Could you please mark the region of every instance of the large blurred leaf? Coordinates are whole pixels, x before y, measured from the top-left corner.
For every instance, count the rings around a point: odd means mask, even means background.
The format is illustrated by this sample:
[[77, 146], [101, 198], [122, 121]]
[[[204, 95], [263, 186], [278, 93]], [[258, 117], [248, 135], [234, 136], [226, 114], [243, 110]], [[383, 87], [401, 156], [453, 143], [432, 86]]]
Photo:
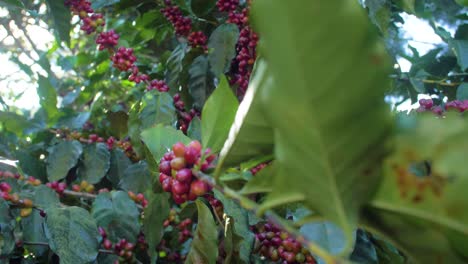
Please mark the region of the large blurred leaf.
[[189, 83], [188, 85], [189, 91], [194, 101], [194, 106], [198, 109], [202, 108], [207, 98], [212, 91], [213, 87], [210, 82], [211, 78], [209, 70], [207, 57], [202, 55], [195, 59], [190, 67], [189, 72]]
[[217, 227], [212, 214], [210, 210], [201, 200], [197, 200], [196, 202], [198, 213], [198, 222], [191, 245], [191, 247], [186, 259], [185, 263], [188, 264], [211, 263], [215, 263], [218, 255]]
[[[468, 207], [468, 198], [464, 194], [468, 185], [468, 176], [465, 153], [468, 146], [468, 141], [465, 136], [468, 131], [468, 126], [465, 120], [457, 116], [448, 115], [445, 119], [436, 119], [432, 115], [423, 116], [413, 127], [403, 130], [396, 140], [396, 148], [394, 154], [388, 158], [385, 164], [384, 178], [373, 201], [366, 212], [366, 223], [386, 235], [393, 241], [416, 263], [466, 263], [468, 259], [468, 212], [464, 209]], [[430, 166], [430, 170], [425, 173], [415, 174], [414, 165], [426, 161], [431, 161], [425, 165]]]
[[385, 36], [387, 36], [388, 27], [389, 27], [391, 20], [390, 22], [391, 14], [391, 4], [393, 4], [388, 1], [384, 0], [365, 0], [365, 4], [369, 11], [369, 16], [374, 24], [376, 25]]
[[39, 75], [37, 94], [38, 94], [40, 100], [40, 104], [42, 108], [46, 111], [48, 119], [50, 120], [56, 118], [58, 113], [57, 106], [57, 94], [55, 89], [50, 82], [49, 79]]
[[60, 259], [60, 263], [67, 264], [86, 264], [94, 261], [98, 255], [99, 245], [99, 233], [95, 221], [85, 209], [73, 206], [62, 208], [51, 208], [46, 211], [47, 213], [45, 229], [45, 233], [52, 251], [58, 255]]
[[175, 109], [172, 98], [169, 93], [165, 93], [154, 91], [146, 92], [142, 100], [142, 105], [140, 106], [139, 119], [141, 120], [142, 130], [159, 124], [169, 125], [173, 125], [177, 120]]
[[51, 0], [46, 0], [47, 5], [48, 7], [48, 11], [52, 19], [58, 42], [64, 41], [69, 47], [70, 43], [71, 18], [71, 11], [65, 6], [63, 1]]
[[206, 102], [202, 112], [203, 119], [202, 120], [202, 142], [205, 147], [209, 147], [214, 153], [220, 150], [228, 136], [229, 130], [233, 122], [239, 105], [237, 100], [230, 88], [227, 80], [223, 76], [218, 86]]
[[121, 179], [118, 186], [123, 190], [132, 191], [138, 193], [143, 193], [150, 187], [151, 181], [151, 175], [146, 162], [144, 160], [134, 164], [129, 165], [125, 170]]
[[57, 144], [48, 148], [47, 151], [49, 155], [47, 158], [47, 175], [49, 181], [57, 181], [67, 177], [68, 171], [76, 165], [81, 154], [83, 150], [82, 145], [77, 141], [73, 140], [71, 141], [64, 141]]
[[173, 144], [180, 142], [187, 144], [192, 141], [180, 131], [170, 127], [165, 127], [160, 125], [155, 127], [144, 130], [141, 134], [141, 139], [142, 139], [153, 156], [155, 161], [159, 162], [163, 155], [171, 149]]
[[208, 55], [208, 59], [210, 63], [211, 69], [214, 75], [218, 77], [229, 70], [231, 64], [231, 60], [234, 58], [236, 53], [235, 48], [239, 34], [239, 30], [235, 24], [223, 24], [216, 28], [215, 30], [211, 35], [208, 42], [208, 48], [211, 49]]
[[78, 170], [78, 174], [81, 180], [85, 180], [92, 184], [98, 183], [106, 174], [109, 169], [110, 165], [110, 153], [108, 149], [106, 144], [102, 143], [86, 145], [83, 151], [82, 163]]
[[267, 66], [263, 60], [259, 60], [256, 65], [252, 80], [243, 100], [239, 107], [235, 117], [234, 122], [230, 129], [228, 137], [221, 151], [221, 155], [218, 164], [219, 167], [224, 167], [235, 166], [248, 160], [266, 155], [272, 154], [273, 150], [273, 130], [266, 120], [261, 108], [260, 99], [257, 95], [260, 90], [270, 85], [272, 81], [267, 72]]
[[388, 133], [388, 109], [383, 100], [384, 91], [387, 86], [387, 70], [390, 64], [386, 57], [383, 45], [378, 45], [376, 33], [371, 30], [366, 14], [358, 3], [334, 0], [317, 2], [308, 0], [286, 1], [257, 0], [253, 2], [252, 14], [263, 40], [265, 57], [269, 64], [275, 82], [264, 89], [260, 95], [266, 117], [275, 130], [275, 154], [278, 170], [272, 180], [272, 190], [262, 205], [262, 211], [283, 203], [303, 201], [308, 208], [317, 212], [342, 228], [347, 242], [344, 252], [348, 254], [352, 250], [353, 236], [360, 208], [371, 196], [380, 173], [380, 161], [385, 153], [382, 143]]
[[122, 191], [111, 191], [113, 192], [99, 194], [95, 200], [92, 207], [92, 215], [96, 221], [97, 225], [103, 227], [106, 231], [110, 240], [114, 242], [118, 242], [118, 240], [124, 238], [133, 243], [135, 243], [138, 234], [140, 230], [139, 215], [140, 215], [137, 207], [134, 201], [130, 199], [127, 193]]
[[145, 216], [143, 220], [143, 231], [150, 250], [148, 251], [152, 259], [156, 253], [154, 249], [160, 242], [163, 236], [164, 232], [164, 228], [163, 224], [169, 215], [170, 205], [169, 206], [168, 193], [162, 194], [154, 194], [149, 200], [149, 205], [145, 208], [144, 213]]

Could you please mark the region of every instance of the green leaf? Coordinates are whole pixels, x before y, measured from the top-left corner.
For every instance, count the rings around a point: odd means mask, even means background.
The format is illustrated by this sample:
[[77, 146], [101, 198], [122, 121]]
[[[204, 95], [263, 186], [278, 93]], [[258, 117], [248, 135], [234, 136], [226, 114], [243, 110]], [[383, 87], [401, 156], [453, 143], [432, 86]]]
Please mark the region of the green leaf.
[[202, 122], [202, 142], [205, 147], [209, 147], [214, 152], [219, 152], [228, 136], [229, 130], [233, 122], [239, 105], [237, 100], [230, 88], [228, 82], [224, 76], [218, 86], [206, 102], [202, 112], [203, 119]]
[[81, 263], [86, 264], [94, 261], [98, 254], [99, 246], [99, 233], [95, 221], [85, 209], [73, 206], [62, 208], [51, 208], [46, 211], [47, 213], [45, 228], [45, 233], [52, 251], [58, 255], [60, 259], [60, 263], [67, 264], [77, 264]]
[[107, 119], [109, 120], [110, 124], [110, 130], [111, 134], [116, 136], [120, 138], [124, 138], [128, 131], [128, 123], [129, 117], [127, 113], [123, 111], [119, 111], [113, 112], [114, 111], [107, 113]]
[[194, 106], [198, 109], [202, 108], [207, 98], [214, 88], [210, 82], [211, 78], [209, 70], [207, 56], [201, 55], [195, 59], [190, 67], [189, 72], [189, 82], [188, 84], [189, 92], [192, 97], [194, 101]]
[[268, 194], [261, 207], [261, 211], [286, 203], [302, 201], [309, 208], [335, 223], [343, 230], [347, 243], [342, 254], [351, 253], [353, 241], [353, 235], [361, 206], [370, 199], [380, 174], [381, 160], [386, 151], [383, 144], [389, 130], [389, 119], [388, 108], [383, 101], [384, 92], [388, 86], [387, 74], [391, 64], [386, 56], [384, 47], [370, 26], [368, 19], [358, 3], [333, 0], [320, 2], [320, 9], [317, 2], [305, 0], [285, 1], [258, 0], [252, 3], [252, 15], [264, 43], [264, 54], [274, 78], [272, 85], [265, 87], [260, 96], [266, 118], [274, 129], [275, 155], [278, 171], [271, 181], [272, 192]]
[[169, 215], [170, 207], [167, 192], [162, 194], [154, 194], [149, 200], [148, 206], [145, 208], [144, 213], [145, 216], [143, 220], [143, 233], [145, 234], [145, 238], [148, 243], [149, 247], [149, 254], [151, 258], [155, 257], [156, 251], [154, 250], [161, 240], [163, 236], [164, 232], [164, 228], [163, 224]]
[[174, 91], [178, 90], [179, 86], [179, 77], [183, 70], [183, 63], [185, 56], [188, 51], [187, 43], [181, 43], [173, 50], [170, 56], [167, 60], [167, 69], [165, 74], [166, 76], [165, 80], [169, 87]]
[[15, 222], [10, 212], [10, 209], [8, 204], [5, 200], [1, 199], [0, 202], [0, 257], [5, 257], [9, 255], [15, 248], [15, 240], [13, 231], [15, 227]]
[[245, 195], [249, 194], [260, 193], [270, 192], [272, 191], [271, 184], [271, 179], [275, 177], [274, 176], [276, 172], [276, 167], [272, 164], [268, 166], [267, 166], [261, 170], [248, 181], [246, 185], [242, 188], [241, 193]]
[[50, 82], [49, 79], [39, 75], [37, 92], [40, 100], [40, 104], [43, 109], [45, 109], [46, 112], [49, 120], [53, 119], [57, 116], [58, 112], [57, 107], [57, 94], [55, 89]]
[[83, 150], [82, 145], [77, 141], [73, 140], [71, 141], [64, 141], [52, 146], [47, 149], [49, 155], [47, 158], [47, 176], [49, 181], [57, 181], [67, 177], [68, 171], [76, 165], [81, 154]]
[[216, 5], [217, 0], [186, 0], [186, 5], [191, 13], [196, 16], [201, 17], [209, 13]]
[[223, 194], [216, 190], [213, 190], [215, 197], [222, 202], [225, 214], [231, 217], [231, 221], [234, 221], [234, 230], [235, 234], [239, 237], [238, 241], [234, 240], [235, 244], [233, 246], [233, 258], [242, 260], [242, 263], [250, 263], [250, 258], [255, 238], [254, 234], [250, 231], [249, 220], [249, 213], [244, 209], [235, 201], [231, 199], [226, 198]]
[[388, 29], [390, 25], [391, 20], [391, 3], [390, 3], [385, 0], [365, 0], [365, 4], [369, 11], [369, 18], [370, 16], [372, 22], [379, 28], [382, 33], [386, 36], [388, 35]]
[[212, 214], [210, 210], [201, 200], [197, 200], [196, 202], [198, 213], [198, 222], [191, 245], [191, 247], [186, 259], [185, 263], [188, 264], [211, 263], [215, 263], [218, 255], [217, 227]]
[[239, 107], [235, 117], [234, 124], [231, 126], [228, 138], [221, 151], [218, 163], [218, 169], [236, 166], [240, 163], [263, 156], [273, 154], [273, 129], [266, 119], [261, 106], [259, 94], [261, 90], [271, 85], [272, 79], [268, 73], [267, 66], [264, 61], [260, 59], [256, 63], [250, 85], [244, 98]]
[[143, 193], [150, 188], [151, 184], [151, 174], [145, 161], [141, 161], [137, 163], [129, 165], [125, 170], [121, 179], [119, 183], [119, 187], [124, 190], [128, 191], [132, 191], [138, 193]]
[[192, 139], [197, 140], [201, 142], [201, 121], [199, 117], [195, 116], [190, 123], [190, 124], [187, 131], [187, 135]]
[[458, 59], [458, 62], [462, 70], [465, 71], [468, 67], [468, 40], [453, 40], [451, 43], [452, 46]]
[[48, 11], [52, 19], [56, 35], [57, 40], [60, 44], [61, 41], [65, 42], [69, 47], [70, 41], [71, 19], [71, 11], [66, 7], [62, 1], [50, 0], [46, 0], [47, 5], [48, 7]]
[[341, 229], [332, 223], [328, 222], [318, 222], [306, 224], [300, 227], [300, 233], [309, 241], [314, 242], [321, 246], [322, 248], [327, 250], [330, 254], [338, 254], [343, 251], [346, 244], [346, 238], [343, 233]]
[[109, 6], [114, 5], [120, 2], [120, 0], [97, 0], [92, 2], [92, 8], [95, 9], [100, 9], [104, 7], [108, 7]]
[[0, 4], [5, 5], [11, 5], [11, 6], [23, 9], [24, 8], [24, 4], [19, 0], [1, 0], [0, 3]]
[[[397, 246], [413, 263], [437, 263], [440, 259], [447, 263], [465, 263], [468, 258], [466, 246], [468, 242], [468, 213], [465, 209], [468, 205], [468, 200], [465, 194], [468, 183], [468, 173], [466, 169], [466, 159], [464, 155], [468, 142], [465, 135], [468, 131], [468, 126], [465, 120], [456, 113], [448, 113], [444, 119], [438, 119], [428, 115], [418, 116], [417, 122], [413, 127], [402, 129], [395, 141], [395, 152], [386, 160], [383, 179], [374, 198], [370, 203], [365, 213], [365, 224], [371, 227]], [[419, 175], [409, 168], [421, 162], [425, 162], [430, 168], [430, 173]]]
[[153, 156], [154, 160], [158, 162], [162, 158], [164, 154], [170, 150], [175, 143], [180, 142], [187, 144], [192, 141], [180, 131], [170, 127], [165, 127], [160, 125], [155, 127], [144, 130], [141, 134], [141, 139], [142, 139]]
[[132, 164], [131, 160], [127, 157], [123, 150], [119, 148], [115, 148], [111, 151], [110, 166], [109, 171], [107, 175], [107, 179], [113, 184], [114, 188], [118, 186], [118, 184], [123, 177], [124, 177], [124, 173], [127, 168]]
[[[47, 243], [48, 241], [45, 235], [43, 226], [45, 223], [45, 218], [41, 216], [39, 210], [33, 210], [30, 216], [22, 219], [21, 223], [23, 234], [23, 240], [30, 242], [38, 242]], [[60, 205], [60, 201], [56, 192], [49, 188], [44, 185], [41, 185], [34, 188], [34, 192], [31, 198], [33, 201], [34, 205], [40, 208], [46, 208], [57, 207]], [[40, 256], [47, 252], [48, 248], [43, 246], [27, 245], [26, 244], [26, 248], [37, 256]], [[21, 197], [27, 198], [22, 193]]]
[[173, 125], [177, 122], [177, 118], [174, 105], [173, 100], [169, 93], [164, 93], [156, 91], [146, 92], [142, 100], [142, 105], [140, 106], [139, 119], [141, 120], [142, 130], [159, 124], [169, 125]]
[[232, 24], [223, 24], [216, 28], [213, 32], [210, 37], [208, 43], [208, 48], [210, 49], [210, 53], [208, 55], [208, 59], [210, 63], [212, 73], [219, 78], [220, 75], [229, 71], [232, 59], [234, 58], [236, 53], [235, 48], [239, 35], [239, 31], [236, 25]]
[[118, 242], [118, 240], [124, 238], [133, 243], [135, 243], [140, 230], [139, 218], [140, 214], [134, 201], [130, 199], [127, 193], [122, 191], [111, 191], [113, 192], [99, 194], [93, 203], [91, 212], [98, 226], [103, 227], [106, 231], [110, 240], [113, 242]]
[[457, 88], [457, 92], [456, 96], [457, 100], [468, 100], [468, 83], [463, 83]]
[[82, 161], [82, 165], [78, 169], [78, 174], [81, 180], [85, 180], [91, 184], [95, 184], [101, 181], [101, 180], [106, 174], [109, 169], [110, 165], [110, 153], [108, 149], [106, 144], [102, 143], [86, 145], [83, 151]]

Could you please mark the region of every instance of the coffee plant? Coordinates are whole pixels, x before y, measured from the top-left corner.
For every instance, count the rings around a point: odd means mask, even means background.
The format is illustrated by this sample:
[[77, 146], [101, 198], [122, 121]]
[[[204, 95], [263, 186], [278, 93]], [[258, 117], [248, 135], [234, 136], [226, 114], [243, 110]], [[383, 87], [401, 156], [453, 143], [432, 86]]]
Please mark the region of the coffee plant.
[[[3, 38], [0, 52], [17, 67], [23, 82], [36, 86], [40, 106], [27, 110], [15, 103], [14, 95], [0, 88], [0, 263], [192, 263], [196, 264], [261, 263], [297, 264], [302, 263], [468, 263], [468, 240], [468, 171], [465, 166], [468, 143], [468, 124], [465, 117], [468, 106], [468, 5], [466, 1], [444, 0], [290, 0], [0, 0], [0, 24]], [[426, 52], [416, 49], [401, 30], [408, 15], [426, 22], [441, 39]], [[34, 30], [48, 31], [55, 39], [46, 45], [38, 44]], [[394, 110], [405, 101], [419, 105], [407, 113]], [[0, 83], [15, 91], [17, 82], [8, 75]], [[402, 58], [412, 64], [408, 72], [399, 66]]]

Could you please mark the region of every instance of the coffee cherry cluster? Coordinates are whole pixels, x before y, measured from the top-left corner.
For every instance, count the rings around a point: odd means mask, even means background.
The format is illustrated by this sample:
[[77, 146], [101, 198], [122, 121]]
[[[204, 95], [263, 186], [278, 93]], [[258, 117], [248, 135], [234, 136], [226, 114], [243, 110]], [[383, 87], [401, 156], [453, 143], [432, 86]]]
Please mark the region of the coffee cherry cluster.
[[269, 162], [264, 162], [266, 163], [261, 163], [254, 167], [250, 169], [250, 171], [253, 175], [257, 175], [256, 174], [267, 166], [268, 166]]
[[217, 5], [219, 11], [224, 12], [229, 12], [228, 19], [228, 23], [236, 24], [238, 26], [240, 33], [236, 49], [237, 54], [231, 65], [231, 77], [230, 81], [231, 85], [238, 85], [237, 94], [240, 100], [242, 99], [247, 89], [252, 69], [256, 59], [256, 48], [258, 40], [258, 36], [249, 25], [249, 19], [250, 1], [247, 1], [247, 6], [240, 11], [238, 11], [239, 1], [218, 0]]
[[417, 112], [422, 112], [431, 111], [435, 114], [441, 116], [439, 115], [443, 115], [444, 111], [448, 111], [453, 110], [457, 111], [461, 113], [465, 112], [468, 108], [468, 100], [456, 100], [450, 101], [445, 104], [445, 109], [444, 109], [440, 106], [435, 106], [433, 100], [431, 99], [420, 99], [419, 102], [420, 106], [417, 110]]
[[119, 47], [117, 51], [111, 58], [112, 62], [113, 62], [113, 66], [121, 71], [127, 71], [133, 67], [137, 59], [133, 53], [133, 49], [131, 48]]
[[186, 256], [182, 254], [169, 245], [168, 246], [169, 243], [164, 239], [163, 238], [157, 248], [159, 259], [165, 263], [175, 264], [176, 263], [184, 263]]
[[217, 199], [211, 194], [207, 194], [203, 197], [205, 197], [211, 206], [213, 210], [216, 214], [217, 216], [222, 217], [224, 213], [224, 207], [221, 201]]
[[67, 188], [67, 184], [65, 182], [61, 182], [55, 181], [54, 182], [50, 182], [46, 183], [46, 186], [52, 189], [58, 193], [59, 195], [63, 195], [64, 192]]
[[84, 180], [79, 183], [81, 184], [73, 184], [72, 186], [72, 190], [76, 192], [83, 192], [90, 193], [94, 193], [95, 189], [94, 185], [87, 182], [87, 181]]
[[101, 227], [98, 228], [100, 234], [103, 238], [102, 243], [103, 248], [107, 250], [113, 250], [113, 252], [120, 258], [114, 263], [134, 263], [134, 253], [135, 245], [129, 242], [125, 239], [120, 239], [117, 243], [113, 244], [107, 237], [107, 234], [105, 230]]
[[209, 149], [205, 153], [206, 159], [202, 162], [202, 145], [197, 141], [192, 141], [186, 147], [183, 143], [179, 142], [173, 145], [172, 150], [164, 155], [160, 161], [159, 168], [160, 173], [159, 180], [164, 191], [173, 193], [171, 194], [176, 204], [181, 204], [189, 200], [191, 201], [195, 200], [198, 196], [202, 196], [212, 189], [211, 187], [205, 182], [194, 177], [193, 173], [198, 170], [204, 172], [206, 172], [210, 167], [212, 162], [215, 158], [215, 156], [210, 154]]
[[106, 32], [101, 32], [98, 36], [96, 40], [96, 44], [100, 45], [98, 46], [99, 50], [109, 49], [113, 49], [118, 44], [119, 36], [112, 28], [111, 30], [110, 30]]
[[83, 20], [83, 24], [81, 27], [82, 30], [86, 32], [87, 35], [94, 33], [97, 29], [98, 27], [102, 27], [105, 25], [105, 21], [102, 14], [93, 14], [90, 16], [86, 17], [81, 20]]
[[1, 182], [0, 185], [0, 197], [16, 206], [20, 207], [21, 208], [20, 212], [20, 216], [22, 217], [26, 217], [30, 215], [32, 213], [33, 201], [29, 199], [25, 198], [26, 199], [20, 199], [19, 195], [16, 193], [12, 193], [12, 189], [11, 185], [5, 182]]
[[128, 80], [134, 82], [138, 84], [139, 83], [143, 81], [147, 81], [149, 78], [149, 76], [145, 74], [141, 74], [137, 66], [133, 66], [132, 69], [132, 71], [129, 77], [128, 76]]
[[300, 263], [315, 264], [317, 263], [313, 256], [296, 240], [290, 236], [287, 232], [283, 231], [275, 225], [268, 223], [257, 227], [256, 240], [256, 250], [264, 257], [272, 261], [278, 261], [285, 264], [291, 263], [295, 264]]
[[112, 136], [106, 139], [95, 134], [89, 134], [88, 136], [84, 135], [80, 132], [76, 131], [69, 131], [65, 129], [63, 130], [57, 130], [56, 133], [59, 137], [69, 140], [77, 140], [83, 143], [87, 144], [100, 143], [102, 142], [106, 144], [109, 150], [111, 150], [115, 147], [122, 149], [125, 153], [127, 157], [128, 157], [133, 161], [138, 161], [139, 159], [138, 155], [134, 151], [131, 142], [127, 139], [122, 140], [118, 140], [113, 137]]
[[235, 60], [236, 65], [237, 63], [237, 69], [232, 82], [238, 85], [238, 96], [242, 98], [244, 96], [248, 86], [250, 77], [256, 58], [256, 47], [258, 40], [258, 36], [248, 25], [240, 30], [239, 39], [236, 48], [237, 54]]
[[69, 7], [72, 12], [76, 15], [80, 16], [80, 18], [82, 18], [86, 17], [89, 13], [93, 13], [94, 11], [91, 6], [91, 2], [86, 0], [66, 0], [65, 3], [65, 5]]
[[155, 79], [150, 82], [147, 87], [147, 91], [156, 90], [160, 91], [161, 92], [168, 92], [169, 90], [169, 86], [162, 80], [157, 80]]
[[207, 40], [207, 36], [201, 31], [195, 31], [197, 32], [192, 32], [188, 37], [189, 44], [194, 48], [199, 47], [206, 51], [207, 49], [207, 44], [206, 46]]
[[218, 0], [216, 4], [217, 7], [219, 11], [224, 12], [230, 12], [235, 11], [239, 4], [239, 0]]
[[135, 194], [134, 192], [130, 191], [128, 191], [128, 194], [130, 198], [131, 199], [136, 203], [141, 205], [143, 208], [147, 207], [148, 203], [147, 199], [146, 199], [142, 193]]
[[169, 217], [164, 221], [163, 226], [166, 228], [170, 226], [171, 226], [175, 229], [178, 230], [178, 243], [182, 243], [186, 241], [190, 238], [192, 237], [192, 227], [193, 221], [189, 218], [187, 218], [181, 221], [178, 220], [177, 216], [177, 212], [173, 209], [171, 209]]
[[161, 11], [166, 18], [172, 23], [175, 29], [176, 34], [180, 36], [187, 36], [189, 35], [192, 28], [192, 23], [190, 18], [186, 17], [184, 17], [181, 11], [178, 6], [172, 4], [170, 0], [165, 0], [165, 3], [166, 7], [162, 9], [161, 10]]
[[187, 112], [185, 109], [185, 104], [182, 100], [180, 94], [174, 94], [173, 99], [174, 105], [176, 109], [178, 117], [178, 126], [181, 131], [185, 134], [187, 133], [187, 130], [193, 118], [196, 116], [200, 117], [200, 112], [193, 108], [189, 111]]

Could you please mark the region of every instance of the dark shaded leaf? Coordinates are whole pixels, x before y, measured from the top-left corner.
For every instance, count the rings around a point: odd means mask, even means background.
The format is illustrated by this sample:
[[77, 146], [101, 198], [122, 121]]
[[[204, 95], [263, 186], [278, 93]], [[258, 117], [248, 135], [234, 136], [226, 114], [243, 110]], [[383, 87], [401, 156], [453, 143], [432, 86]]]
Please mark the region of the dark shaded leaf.
[[67, 177], [68, 171], [76, 165], [81, 154], [83, 150], [82, 145], [77, 141], [73, 140], [71, 141], [64, 141], [57, 144], [48, 148], [47, 151], [50, 154], [47, 158], [47, 176], [49, 181], [57, 181]]
[[110, 153], [105, 143], [97, 143], [95, 144], [91, 144], [84, 147], [81, 166], [78, 169], [78, 174], [81, 180], [85, 180], [91, 184], [95, 184], [101, 181], [101, 180], [107, 173], [109, 169], [110, 165]]
[[220, 75], [229, 71], [232, 59], [234, 58], [236, 53], [235, 48], [239, 35], [239, 31], [236, 25], [232, 24], [222, 24], [212, 33], [209, 39], [208, 44], [208, 48], [212, 50], [208, 55], [208, 59], [210, 63], [212, 73], [219, 78]]
[[151, 184], [151, 175], [146, 162], [141, 160], [139, 163], [132, 164], [128, 166], [125, 170], [121, 179], [119, 183], [119, 187], [127, 191], [132, 191], [136, 193], [143, 193], [150, 188]]
[[118, 242], [118, 240], [124, 238], [133, 243], [135, 243], [138, 234], [140, 230], [139, 218], [140, 214], [134, 201], [130, 199], [127, 193], [122, 191], [111, 191], [113, 192], [99, 194], [93, 203], [91, 212], [98, 226], [103, 227], [108, 235], [109, 239], [113, 242]]
[[94, 261], [98, 254], [99, 246], [99, 240], [100, 236], [95, 222], [89, 213], [83, 208], [73, 206], [62, 208], [48, 208], [47, 213], [45, 229], [45, 233], [52, 251], [58, 255], [60, 259], [60, 263], [67, 264], [85, 264]]
[[143, 233], [145, 234], [145, 238], [148, 243], [149, 247], [149, 251], [148, 252], [151, 258], [155, 257], [156, 252], [154, 249], [160, 242], [163, 236], [164, 232], [164, 228], [163, 223], [169, 215], [170, 206], [169, 201], [169, 197], [167, 193], [161, 194], [154, 194], [149, 200], [148, 206], [145, 208], [144, 213], [145, 216], [143, 222]]

